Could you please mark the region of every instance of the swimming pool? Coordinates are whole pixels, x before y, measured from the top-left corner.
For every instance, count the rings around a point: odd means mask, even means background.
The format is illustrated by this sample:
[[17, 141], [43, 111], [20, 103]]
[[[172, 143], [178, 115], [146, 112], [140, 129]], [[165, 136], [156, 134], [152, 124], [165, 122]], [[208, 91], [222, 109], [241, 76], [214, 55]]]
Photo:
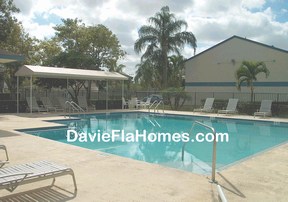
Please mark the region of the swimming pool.
[[217, 133], [225, 133], [229, 134], [229, 142], [217, 142], [217, 161], [216, 168], [220, 170], [230, 165], [263, 151], [288, 141], [288, 124], [284, 123], [277, 123], [265, 121], [253, 121], [233, 119], [214, 118], [194, 116], [166, 115], [128, 112], [130, 113], [121, 113], [101, 114], [87, 115], [74, 120], [59, 120], [54, 122], [65, 124], [65, 127], [61, 127], [41, 129], [21, 130], [26, 133], [45, 138], [90, 149], [143, 161], [184, 170], [196, 173], [207, 174], [211, 172], [212, 150], [213, 143], [205, 141], [204, 142], [190, 141], [185, 145], [184, 158], [182, 162], [182, 152], [183, 142], [170, 142], [166, 141], [158, 142], [141, 141], [135, 142], [124, 142], [117, 138], [114, 142], [100, 142], [94, 141], [82, 142], [78, 141], [72, 142], [67, 142], [67, 131], [68, 129], [83, 133], [98, 134], [110, 133], [114, 130], [125, 130], [126, 133], [135, 133], [136, 130], [141, 131], [145, 130], [150, 133], [190, 133], [190, 137], [194, 137], [198, 133], [209, 133], [210, 131], [198, 125], [194, 127], [192, 133], [190, 130], [193, 122], [197, 120], [215, 128]]

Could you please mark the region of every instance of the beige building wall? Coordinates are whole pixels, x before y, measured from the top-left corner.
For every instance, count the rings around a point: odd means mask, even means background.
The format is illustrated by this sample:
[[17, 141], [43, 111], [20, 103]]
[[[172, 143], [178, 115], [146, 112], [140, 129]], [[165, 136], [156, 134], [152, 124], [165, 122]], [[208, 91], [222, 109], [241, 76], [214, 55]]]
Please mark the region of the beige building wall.
[[[259, 80], [253, 84], [255, 84], [255, 93], [288, 93], [288, 51], [279, 49], [243, 38], [237, 36], [233, 36], [217, 45], [187, 60], [185, 64], [185, 88], [187, 92], [239, 92], [236, 87], [236, 82], [235, 73], [236, 71], [244, 60], [251, 61], [262, 61], [266, 63], [266, 65], [270, 71], [270, 76], [266, 79], [264, 74], [259, 74], [257, 78]], [[250, 92], [250, 89], [243, 85], [241, 92]]]

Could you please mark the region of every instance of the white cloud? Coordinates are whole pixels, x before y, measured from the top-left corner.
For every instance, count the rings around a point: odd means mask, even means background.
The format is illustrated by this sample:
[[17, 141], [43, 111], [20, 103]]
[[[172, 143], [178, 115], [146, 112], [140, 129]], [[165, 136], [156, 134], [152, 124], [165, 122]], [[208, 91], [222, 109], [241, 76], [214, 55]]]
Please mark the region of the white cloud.
[[[54, 31], [52, 27], [55, 26], [54, 22], [49, 22], [45, 24], [38, 22], [37, 16], [41, 16], [45, 19], [50, 19], [49, 16], [53, 13], [53, 17], [66, 18], [78, 18], [88, 25], [104, 24], [107, 27], [117, 36], [122, 46], [128, 54], [123, 62], [127, 67], [125, 71], [132, 74], [135, 72], [135, 65], [140, 62], [140, 56], [135, 54], [133, 48], [135, 40], [138, 38], [138, 29], [143, 25], [147, 23], [147, 19], [159, 11], [162, 6], [169, 5], [171, 12], [175, 13], [176, 17], [185, 20], [188, 24], [188, 31], [192, 31], [196, 36], [198, 43], [197, 53], [201, 52], [206, 49], [234, 35], [236, 35], [244, 37], [284, 49], [288, 50], [288, 22], [282, 23], [276, 21], [275, 14], [269, 5], [269, 1], [261, 0], [244, 0], [240, 1], [230, 0], [207, 0], [203, 1], [193, 0], [157, 0], [97, 0], [93, 1], [89, 0], [49, 0], [45, 1], [41, 0], [22, 0], [14, 0], [16, 5], [23, 11], [17, 16], [19, 20], [23, 22], [24, 28], [32, 35], [40, 39], [53, 36]], [[185, 57], [191, 57], [193, 53], [192, 49], [186, 48], [184, 52]], [[281, 12], [286, 13], [287, 9], [283, 8]], [[263, 11], [264, 6], [267, 8]]]
[[259, 9], [263, 8], [263, 7], [265, 4], [266, 3], [265, 0], [242, 0], [242, 6], [248, 9]]

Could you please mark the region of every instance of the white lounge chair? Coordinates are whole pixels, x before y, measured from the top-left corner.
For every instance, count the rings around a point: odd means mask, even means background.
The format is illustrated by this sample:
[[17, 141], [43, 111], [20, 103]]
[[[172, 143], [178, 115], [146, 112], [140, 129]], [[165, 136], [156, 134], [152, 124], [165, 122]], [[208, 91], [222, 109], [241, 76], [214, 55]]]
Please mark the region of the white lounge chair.
[[226, 110], [218, 110], [218, 113], [226, 114], [237, 113], [237, 110], [236, 110], [238, 102], [238, 99], [234, 99], [230, 98], [227, 105]]
[[35, 97], [32, 97], [32, 105], [31, 107], [30, 97], [26, 97], [26, 99], [29, 109], [33, 108], [32, 109], [32, 112], [47, 112], [49, 111], [42, 106], [39, 106]]
[[88, 111], [92, 110], [92, 111], [96, 110], [95, 106], [94, 105], [88, 106], [88, 105], [87, 101], [86, 96], [78, 96], [78, 105], [83, 109], [86, 111]]
[[262, 116], [267, 117], [265, 116], [270, 116], [272, 115], [271, 110], [272, 102], [274, 101], [270, 100], [263, 100], [262, 99], [261, 104], [259, 111], [258, 111], [254, 113], [254, 117], [257, 116]]
[[127, 103], [124, 97], [122, 97], [122, 109], [128, 109], [128, 101]]
[[205, 104], [204, 104], [203, 108], [195, 109], [194, 108], [194, 112], [211, 112], [214, 110], [212, 109], [215, 98], [206, 98]]
[[151, 102], [151, 97], [148, 97], [146, 101], [147, 102], [140, 102], [140, 107], [146, 109], [150, 106]]
[[4, 160], [0, 160], [0, 169], [2, 167], [7, 163], [9, 163], [9, 159], [7, 150], [5, 145], [0, 145], [0, 150], [4, 150], [5, 151], [6, 159]]
[[39, 162], [21, 164], [7, 167], [0, 169], [0, 189], [5, 189], [12, 192], [19, 186], [25, 184], [32, 183], [38, 181], [49, 179], [53, 179], [52, 186], [54, 185], [56, 177], [67, 175], [71, 175], [72, 176], [75, 192], [77, 191], [77, 187], [74, 173], [71, 168], [47, 161], [37, 161]]
[[49, 111], [56, 111], [54, 112], [60, 111], [64, 111], [64, 109], [59, 106], [54, 106], [49, 98], [50, 97], [41, 97], [41, 101], [44, 107]]
[[130, 99], [128, 103], [129, 109], [139, 109], [141, 105], [140, 106], [140, 101], [136, 99], [138, 98], [135, 97], [131, 99], [131, 101]]
[[67, 100], [66, 98], [62, 97], [57, 97], [56, 101], [58, 101], [59, 106], [65, 110], [63, 111], [67, 111], [67, 108], [69, 108], [69, 106], [65, 104]]

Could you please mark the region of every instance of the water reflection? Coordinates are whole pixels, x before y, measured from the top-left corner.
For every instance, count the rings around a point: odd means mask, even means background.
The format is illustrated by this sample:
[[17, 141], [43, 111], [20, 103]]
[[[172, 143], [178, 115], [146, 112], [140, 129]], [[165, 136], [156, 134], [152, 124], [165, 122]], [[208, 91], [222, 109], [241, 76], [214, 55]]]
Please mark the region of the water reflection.
[[[216, 119], [193, 117], [152, 116], [145, 113], [127, 113], [119, 114], [101, 115], [95, 115], [77, 120], [61, 121], [70, 129], [76, 130], [77, 132], [92, 133], [112, 133], [112, 130], [123, 130], [127, 133], [135, 133], [136, 129], [141, 132], [145, 130], [149, 133], [179, 133], [190, 132], [193, 120], [201, 121], [206, 124], [215, 128], [217, 133], [229, 133], [229, 142], [217, 142], [217, 169], [225, 166], [264, 150], [288, 140], [288, 135], [287, 124], [275, 124], [266, 122], [246, 121], [222, 119]], [[210, 172], [211, 168], [212, 152], [212, 143], [208, 142], [190, 142], [186, 144], [184, 154], [184, 162], [181, 161], [183, 143], [170, 141], [154, 142], [145, 141], [133, 142], [122, 142], [120, 138], [113, 142], [91, 142], [83, 143], [78, 141], [71, 144], [95, 150], [100, 150], [105, 152], [139, 160], [178, 168], [195, 172], [205, 173]], [[67, 143], [66, 133], [68, 128], [61, 128], [61, 129], [41, 131], [30, 131], [29, 133], [53, 140]], [[211, 132], [200, 126], [195, 126], [193, 132], [190, 133], [191, 138], [195, 139], [195, 135], [200, 132], [205, 134]]]

